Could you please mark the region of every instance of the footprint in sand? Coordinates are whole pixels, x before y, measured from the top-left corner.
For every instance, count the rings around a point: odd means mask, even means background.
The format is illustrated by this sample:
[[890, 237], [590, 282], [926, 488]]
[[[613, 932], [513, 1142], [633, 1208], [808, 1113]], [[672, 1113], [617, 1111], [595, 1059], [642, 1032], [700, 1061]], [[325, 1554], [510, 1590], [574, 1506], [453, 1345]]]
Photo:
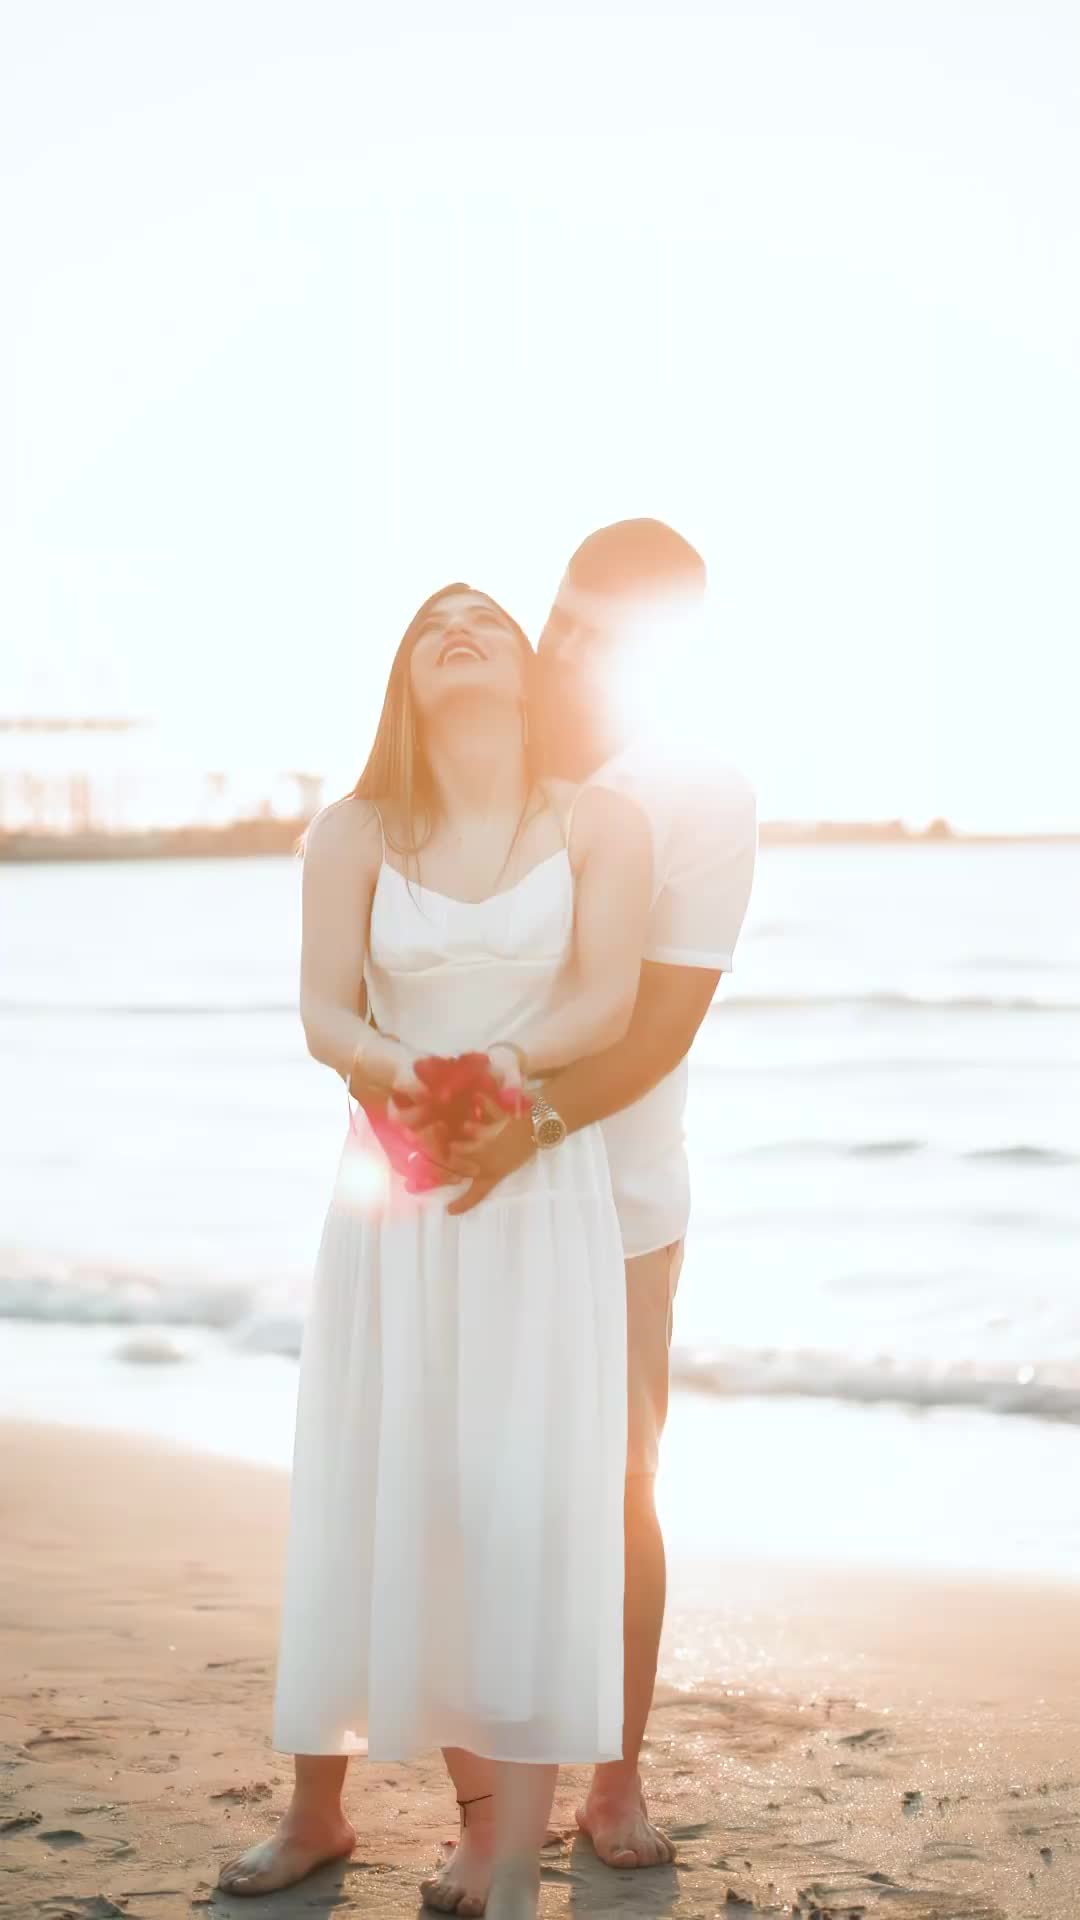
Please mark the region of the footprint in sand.
[[1059, 1831], [1064, 1828], [1075, 1827], [1080, 1821], [1080, 1815], [1065, 1813], [1056, 1814], [1052, 1813], [1039, 1823], [1012, 1827], [1014, 1834], [1020, 1837], [1035, 1837], [1044, 1833]]
[[41, 1821], [42, 1816], [38, 1811], [28, 1811], [0, 1819], [0, 1834], [7, 1835], [13, 1835], [33, 1828]]
[[922, 1850], [922, 1857], [927, 1860], [936, 1862], [969, 1860], [982, 1861], [986, 1856], [979, 1849], [959, 1843], [952, 1843], [943, 1841], [926, 1843]]
[[266, 1781], [257, 1781], [250, 1784], [229, 1788], [213, 1794], [209, 1796], [212, 1801], [228, 1802], [232, 1804], [249, 1804], [267, 1800], [272, 1797], [273, 1787]]
[[86, 1752], [94, 1752], [101, 1751], [100, 1747], [93, 1739], [91, 1735], [75, 1730], [40, 1730], [37, 1734], [28, 1739], [25, 1744], [28, 1749], [36, 1749], [44, 1747], [79, 1747]]
[[63, 1896], [49, 1899], [38, 1904], [36, 1911], [43, 1920], [125, 1920], [125, 1909], [102, 1894], [88, 1897]]
[[698, 1839], [706, 1835], [712, 1830], [712, 1821], [667, 1826], [666, 1829], [673, 1837], [683, 1841]]
[[58, 1829], [40, 1832], [37, 1836], [40, 1841], [58, 1851], [66, 1850], [86, 1844], [86, 1836], [80, 1831], [73, 1829]]

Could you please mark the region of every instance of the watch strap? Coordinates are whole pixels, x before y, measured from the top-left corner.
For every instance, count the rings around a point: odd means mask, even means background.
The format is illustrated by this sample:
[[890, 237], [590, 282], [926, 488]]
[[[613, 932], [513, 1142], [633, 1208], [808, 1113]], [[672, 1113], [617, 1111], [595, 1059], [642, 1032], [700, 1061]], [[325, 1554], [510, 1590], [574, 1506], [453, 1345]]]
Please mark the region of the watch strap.
[[536, 1095], [531, 1109], [532, 1131], [535, 1144], [541, 1150], [548, 1150], [560, 1144], [565, 1139], [568, 1130], [564, 1121], [555, 1108], [541, 1095]]

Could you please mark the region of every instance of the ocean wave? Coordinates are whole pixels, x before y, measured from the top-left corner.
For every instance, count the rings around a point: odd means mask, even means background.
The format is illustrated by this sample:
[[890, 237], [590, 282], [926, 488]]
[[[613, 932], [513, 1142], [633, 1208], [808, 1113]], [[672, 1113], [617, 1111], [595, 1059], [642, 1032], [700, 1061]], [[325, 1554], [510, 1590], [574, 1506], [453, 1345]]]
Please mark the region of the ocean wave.
[[[1012, 1058], [934, 1053], [921, 1049], [902, 1056], [870, 1054], [845, 1056], [828, 1055], [816, 1059], [776, 1058], [759, 1061], [693, 1060], [693, 1073], [698, 1082], [704, 1077], [721, 1078], [730, 1084], [740, 1077], [747, 1080], [814, 1081], [825, 1075], [832, 1081], [870, 1078], [878, 1082], [893, 1078], [933, 1075], [945, 1068], [952, 1075], [998, 1074], [1017, 1065]], [[1025, 1080], [1061, 1075], [1077, 1080], [1078, 1064], [1065, 1055], [1023, 1060], [1022, 1069]]]
[[964, 971], [979, 972], [1006, 972], [1060, 974], [1076, 971], [1075, 964], [1070, 958], [1061, 959], [1045, 954], [1027, 954], [1005, 953], [999, 954], [989, 953], [985, 954], [970, 954], [955, 963]]
[[1048, 1014], [1060, 1016], [1080, 1016], [1080, 999], [1053, 999], [1026, 994], [991, 993], [919, 994], [894, 989], [848, 993], [794, 994], [734, 994], [727, 998], [721, 990], [711, 1009], [712, 1015], [734, 1016], [827, 1011], [892, 1012], [911, 1015], [942, 1013], [976, 1014], [987, 1013]]
[[886, 1158], [903, 1157], [930, 1152], [930, 1145], [925, 1139], [911, 1138], [882, 1139], [850, 1142], [797, 1138], [760, 1144], [756, 1146], [735, 1150], [732, 1158], [742, 1161], [792, 1161], [808, 1159]]
[[236, 1328], [256, 1310], [257, 1294], [254, 1284], [223, 1281], [200, 1275], [161, 1275], [134, 1268], [91, 1263], [7, 1250], [0, 1254], [0, 1319], [80, 1325], [160, 1325], [189, 1326], [224, 1331]]
[[[885, 989], [848, 993], [719, 993], [710, 1012], [727, 1020], [764, 1015], [832, 1012], [922, 1014], [949, 1013], [965, 1014], [1000, 1013], [1080, 1016], [1080, 999], [1051, 999], [1029, 994], [921, 994]], [[113, 1018], [237, 1018], [272, 1015], [297, 1016], [296, 998], [246, 997], [100, 1002], [9, 997], [0, 1000], [0, 1014], [40, 1017], [70, 1016]]]
[[[673, 1384], [719, 1397], [825, 1398], [862, 1405], [892, 1403], [914, 1408], [976, 1408], [998, 1415], [1018, 1415], [1061, 1422], [1080, 1422], [1080, 1364], [1072, 1381], [1055, 1363], [1053, 1380], [1033, 1365], [1017, 1370], [895, 1362], [887, 1357], [868, 1361], [823, 1351], [718, 1349], [712, 1352], [676, 1347], [671, 1355]], [[139, 1271], [36, 1257], [10, 1251], [0, 1257], [0, 1317], [40, 1323], [147, 1328], [191, 1327], [219, 1333], [238, 1354], [299, 1356], [304, 1310], [299, 1298], [270, 1300], [254, 1283], [225, 1283], [183, 1276], [157, 1276]], [[183, 1350], [156, 1335], [125, 1340], [117, 1355], [133, 1363], [183, 1359]]]
[[[1076, 1238], [1080, 1230], [1080, 1212], [1065, 1214], [1047, 1212], [1033, 1197], [1030, 1207], [987, 1205], [985, 1201], [967, 1206], [898, 1204], [893, 1206], [875, 1205], [871, 1215], [864, 1206], [840, 1207], [829, 1194], [824, 1194], [818, 1204], [796, 1207], [784, 1205], [783, 1226], [786, 1235], [800, 1234], [817, 1237], [864, 1231], [922, 1234], [927, 1228], [964, 1229], [973, 1234], [999, 1233], [1031, 1236], [1031, 1244]], [[724, 1205], [722, 1213], [709, 1212], [707, 1196], [700, 1211], [705, 1225], [732, 1233], [761, 1230], [775, 1234], [778, 1218], [776, 1206], [740, 1207], [733, 1202]]]
[[997, 1163], [1033, 1164], [1060, 1166], [1080, 1163], [1080, 1154], [1039, 1145], [1024, 1143], [1017, 1143], [1012, 1145], [974, 1149], [962, 1157], [970, 1160]]
[[804, 1139], [771, 1142], [736, 1150], [732, 1157], [741, 1161], [799, 1161], [807, 1159], [881, 1159], [904, 1158], [922, 1155], [955, 1163], [981, 1163], [1057, 1167], [1080, 1164], [1080, 1153], [1040, 1144], [1022, 1142], [995, 1146], [951, 1150], [937, 1147], [925, 1139], [900, 1137], [854, 1141], [836, 1141]]
[[1037, 1367], [1025, 1367], [1011, 1372], [956, 1368], [944, 1370], [897, 1365], [886, 1359], [869, 1363], [823, 1352], [747, 1352], [732, 1350], [709, 1355], [675, 1348], [671, 1360], [673, 1384], [719, 1397], [826, 1398], [859, 1405], [893, 1404], [920, 1409], [975, 1409], [998, 1415], [1018, 1415], [1057, 1422], [1080, 1423], [1080, 1377], [1074, 1382], [1041, 1378]]
[[255, 1000], [245, 998], [234, 1001], [183, 1001], [92, 1003], [69, 1001], [52, 1002], [12, 999], [0, 1000], [0, 1014], [15, 1014], [32, 1017], [81, 1016], [112, 1018], [147, 1017], [192, 1017], [225, 1018], [286, 1014], [298, 1017], [298, 1000]]

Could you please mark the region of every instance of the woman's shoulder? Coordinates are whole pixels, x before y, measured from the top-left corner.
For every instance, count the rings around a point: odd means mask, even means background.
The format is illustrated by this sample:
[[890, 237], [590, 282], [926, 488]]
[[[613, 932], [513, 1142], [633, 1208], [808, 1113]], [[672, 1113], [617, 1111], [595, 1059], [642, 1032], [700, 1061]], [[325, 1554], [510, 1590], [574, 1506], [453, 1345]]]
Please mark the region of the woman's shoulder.
[[302, 849], [305, 859], [312, 858], [330, 863], [342, 858], [377, 865], [382, 856], [383, 836], [380, 809], [375, 803], [353, 791], [319, 809], [303, 836]]
[[568, 846], [576, 863], [598, 848], [610, 848], [635, 839], [648, 840], [649, 826], [647, 815], [635, 797], [592, 781], [581, 784], [555, 780], [547, 782], [550, 801], [560, 813]]

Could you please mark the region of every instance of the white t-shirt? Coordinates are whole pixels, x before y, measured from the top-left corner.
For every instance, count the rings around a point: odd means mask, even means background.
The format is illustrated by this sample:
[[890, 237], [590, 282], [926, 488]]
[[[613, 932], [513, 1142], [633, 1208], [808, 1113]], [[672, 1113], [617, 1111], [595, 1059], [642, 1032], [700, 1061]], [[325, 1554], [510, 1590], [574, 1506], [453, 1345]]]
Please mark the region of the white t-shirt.
[[[592, 778], [636, 801], [650, 821], [654, 851], [653, 897], [643, 957], [646, 961], [729, 972], [750, 895], [757, 849], [756, 803], [753, 789], [741, 774], [729, 766], [708, 771], [656, 768], [632, 751], [611, 761]], [[689, 1066], [685, 1060], [639, 1101], [602, 1122], [626, 1257], [641, 1255], [683, 1238], [690, 1212], [689, 1172], [683, 1135]]]

